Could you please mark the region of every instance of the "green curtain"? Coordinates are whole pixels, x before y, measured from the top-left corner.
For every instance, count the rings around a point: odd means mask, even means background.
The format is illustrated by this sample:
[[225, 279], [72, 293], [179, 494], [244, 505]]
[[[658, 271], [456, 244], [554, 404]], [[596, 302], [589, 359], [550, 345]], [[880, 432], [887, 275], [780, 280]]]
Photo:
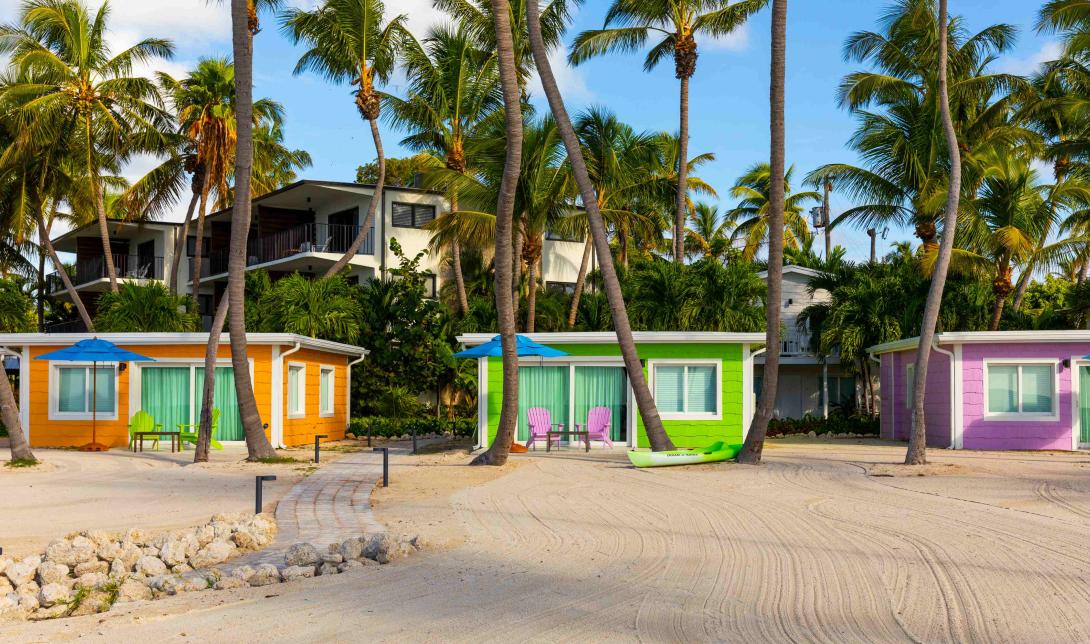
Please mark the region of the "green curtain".
[[[220, 416], [215, 438], [220, 441], [239, 441], [244, 440], [244, 436], [235, 387], [233, 367], [216, 367], [213, 407], [220, 410]], [[199, 412], [202, 402], [204, 378], [204, 367], [195, 367], [193, 408], [194, 412], [194, 422], [199, 422]]]
[[626, 440], [625, 430], [626, 408], [626, 378], [624, 369], [620, 367], [575, 366], [575, 399], [575, 422], [586, 423], [591, 408], [602, 406], [611, 408], [611, 421], [610, 438], [615, 441]]
[[527, 411], [533, 407], [542, 407], [548, 409], [553, 423], [568, 423], [569, 381], [569, 370], [567, 366], [560, 367], [538, 366], [519, 367], [519, 408], [517, 440], [524, 441], [529, 437], [527, 426]]
[[1080, 424], [1080, 434], [1079, 441], [1082, 445], [1090, 443], [1090, 367], [1084, 366], [1079, 366], [1079, 402]]
[[141, 409], [152, 415], [157, 423], [162, 424], [162, 431], [178, 431], [178, 424], [190, 424], [190, 367], [148, 367], [141, 367]]

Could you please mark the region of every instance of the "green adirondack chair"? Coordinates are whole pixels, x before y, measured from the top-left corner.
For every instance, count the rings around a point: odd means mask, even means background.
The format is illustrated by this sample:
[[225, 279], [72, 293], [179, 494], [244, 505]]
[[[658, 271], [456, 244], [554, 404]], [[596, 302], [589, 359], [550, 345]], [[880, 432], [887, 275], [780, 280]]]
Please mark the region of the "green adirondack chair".
[[[135, 440], [135, 433], [140, 432], [162, 431], [162, 425], [156, 422], [153, 416], [145, 410], [139, 410], [131, 417], [128, 428], [130, 440], [129, 445], [130, 450], [134, 448]], [[152, 441], [154, 449], [158, 452], [159, 446], [159, 436], [144, 439]]]
[[[183, 445], [186, 443], [192, 443], [195, 447], [198, 440], [199, 424], [183, 424], [179, 423], [180, 439]], [[223, 448], [222, 444], [216, 440], [216, 436], [220, 414], [219, 408], [212, 408], [212, 415], [211, 436], [210, 445], [213, 449], [222, 450]]]

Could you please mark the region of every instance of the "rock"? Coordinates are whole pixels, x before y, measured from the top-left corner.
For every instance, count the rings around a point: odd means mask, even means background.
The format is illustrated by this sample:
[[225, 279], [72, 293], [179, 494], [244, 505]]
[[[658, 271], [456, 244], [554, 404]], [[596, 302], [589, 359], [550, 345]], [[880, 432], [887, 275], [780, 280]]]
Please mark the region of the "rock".
[[90, 589], [95, 588], [100, 588], [109, 583], [109, 579], [105, 573], [99, 572], [90, 572], [79, 577], [76, 582], [77, 586]]
[[333, 553], [329, 553], [321, 556], [321, 561], [324, 563], [331, 563], [336, 564], [343, 563], [344, 559], [340, 554]]
[[230, 542], [217, 540], [211, 542], [206, 546], [198, 551], [189, 561], [190, 565], [196, 568], [205, 568], [219, 564], [225, 561], [233, 555], [236, 550], [236, 546]]
[[16, 588], [15, 593], [21, 595], [32, 595], [36, 597], [40, 589], [40, 585], [36, 581], [31, 580], [17, 587]]
[[323, 562], [317, 570], [317, 575], [330, 575], [337, 574], [339, 571], [337, 563], [329, 562]]
[[427, 543], [425, 539], [421, 535], [417, 535], [409, 539], [408, 543], [414, 550], [419, 551], [423, 550], [427, 547]]
[[74, 607], [68, 615], [73, 617], [78, 616], [89, 615], [104, 612], [110, 609], [111, 605], [111, 598], [109, 593], [103, 590], [94, 590], [85, 596], [78, 606]]
[[118, 602], [128, 602], [146, 600], [152, 599], [153, 595], [152, 590], [144, 583], [135, 579], [127, 579], [120, 584], [116, 600]]
[[10, 581], [15, 587], [20, 587], [34, 579], [38, 568], [41, 563], [41, 558], [36, 555], [32, 555], [12, 564], [8, 565], [4, 573]]
[[256, 571], [252, 566], [244, 565], [234, 569], [230, 572], [229, 576], [249, 582], [247, 581], [252, 578]]
[[161, 560], [156, 557], [148, 556], [142, 556], [135, 564], [135, 571], [150, 577], [164, 575], [167, 571], [167, 567]]
[[248, 583], [252, 586], [264, 586], [281, 582], [281, 574], [278, 568], [271, 564], [259, 564], [255, 569], [253, 574], [248, 579]]
[[15, 593], [0, 593], [0, 616], [13, 612], [18, 609], [19, 604], [18, 597]]
[[302, 578], [309, 578], [313, 577], [315, 573], [315, 569], [313, 565], [301, 566], [303, 565], [289, 565], [281, 570], [280, 573], [284, 582], [287, 582]]
[[817, 437], [817, 435], [815, 431], [811, 430], [807, 435], [809, 439], [810, 438], [813, 439]]
[[183, 564], [178, 564], [171, 567], [170, 570], [173, 574], [181, 574], [189, 572], [195, 569], [187, 563], [181, 563]]
[[214, 584], [213, 588], [216, 590], [225, 590], [249, 587], [247, 581], [232, 576], [228, 576], [221, 579]]
[[237, 528], [237, 522], [224, 520], [211, 522], [210, 526], [213, 530], [214, 535], [214, 539], [225, 540], [229, 539], [231, 535]]
[[198, 571], [194, 571], [181, 575], [182, 582], [182, 590], [186, 592], [190, 592], [206, 590], [212, 587], [217, 580], [212, 579]]
[[100, 544], [96, 552], [97, 557], [108, 563], [110, 563], [117, 559], [122, 553], [121, 545], [119, 542], [110, 541]]
[[121, 558], [116, 558], [110, 565], [108, 575], [112, 578], [121, 578], [130, 574], [131, 570]]
[[247, 527], [239, 527], [241, 528], [230, 537], [237, 547], [244, 550], [258, 550], [266, 545], [266, 541], [253, 532]]
[[[38, 580], [40, 584], [44, 585], [56, 583], [68, 583], [69, 568], [65, 565], [49, 561], [45, 561], [39, 565], [37, 572]], [[3, 590], [0, 590], [1, 595]]]
[[147, 556], [158, 557], [160, 553], [159, 548], [150, 546], [141, 548], [143, 556]]
[[319, 554], [316, 548], [312, 544], [306, 543], [298, 543], [291, 546], [288, 550], [285, 556], [285, 563], [290, 567], [295, 567], [315, 564], [319, 559]]
[[186, 549], [187, 545], [184, 541], [176, 540], [169, 540], [162, 545], [159, 550], [159, 558], [168, 566], [174, 566], [179, 564], [186, 563], [187, 558]]
[[56, 583], [48, 583], [43, 586], [38, 594], [39, 605], [47, 608], [55, 605], [59, 603], [67, 603], [71, 597], [71, 592], [67, 585]]
[[130, 528], [124, 535], [122, 541], [140, 545], [145, 545], [147, 538], [146, 534], [143, 530], [136, 528]]
[[346, 540], [340, 544], [339, 549], [340, 554], [346, 561], [358, 559], [362, 556], [363, 544], [359, 539], [354, 538]]
[[195, 530], [195, 537], [199, 546], [203, 547], [212, 542], [215, 538], [215, 530], [209, 525], [202, 525]]
[[401, 554], [400, 544], [392, 537], [387, 533], [378, 533], [370, 537], [363, 550], [363, 556], [383, 564], [398, 558]]
[[60, 604], [47, 608], [42, 608], [32, 611], [28, 617], [30, 620], [37, 621], [50, 619], [54, 619], [66, 616], [68, 612], [68, 606], [65, 604]]
[[346, 571], [365, 567], [363, 563], [357, 560], [349, 560], [337, 566], [338, 572], [342, 573]]
[[82, 536], [77, 536], [71, 540], [71, 565], [87, 562], [96, 559], [97, 555], [98, 544], [86, 537]]
[[114, 540], [114, 536], [106, 532], [97, 530], [93, 530], [80, 533], [85, 537], [91, 541], [97, 548], [112, 542]]
[[74, 570], [74, 575], [80, 577], [89, 573], [100, 573], [104, 574], [108, 572], [109, 568], [109, 564], [104, 561], [94, 560], [78, 564]]
[[14, 587], [11, 583], [6, 577], [0, 576], [0, 597], [5, 597], [6, 595], [14, 593]]
[[40, 604], [37, 595], [37, 591], [33, 594], [25, 593], [17, 593], [19, 609], [25, 612], [30, 612], [39, 608]]
[[7, 567], [11, 565], [14, 561], [12, 557], [4, 555], [0, 555], [0, 574], [3, 574]]
[[138, 560], [144, 555], [140, 548], [134, 544], [128, 543], [122, 543], [121, 548], [121, 554], [113, 561], [121, 561], [124, 566], [131, 570]]

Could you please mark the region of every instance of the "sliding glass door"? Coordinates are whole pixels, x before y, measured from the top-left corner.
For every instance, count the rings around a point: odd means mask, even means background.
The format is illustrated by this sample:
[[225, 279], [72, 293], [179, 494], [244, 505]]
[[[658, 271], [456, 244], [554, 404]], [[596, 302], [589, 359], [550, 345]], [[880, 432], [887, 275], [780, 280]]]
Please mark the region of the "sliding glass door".
[[[154, 366], [142, 365], [140, 369], [140, 389], [141, 408], [151, 414], [164, 431], [179, 431], [179, 425], [198, 424], [203, 391], [204, 366], [189, 365], [177, 366]], [[240, 415], [235, 390], [233, 367], [217, 367], [213, 406], [221, 411], [215, 438], [220, 441], [244, 440]]]
[[558, 365], [554, 363], [547, 366], [538, 364], [519, 366], [519, 402], [517, 440], [522, 443], [528, 439], [528, 410], [535, 407], [548, 409], [552, 424], [564, 423], [567, 429], [574, 429], [574, 424], [586, 425], [591, 408], [604, 406], [611, 410], [611, 440], [627, 442], [627, 418], [628, 385], [625, 370], [622, 366], [573, 365], [569, 364]]
[[[216, 367], [215, 376], [213, 407], [220, 410], [220, 415], [215, 438], [220, 441], [240, 441], [244, 440], [242, 425], [236, 394], [233, 367]], [[199, 416], [203, 394], [204, 380], [204, 367], [194, 367], [194, 399], [193, 403], [194, 423], [199, 422]]]
[[524, 442], [529, 439], [528, 424], [528, 409], [538, 407], [548, 409], [553, 424], [568, 423], [569, 403], [569, 365], [562, 366], [519, 366], [519, 411], [517, 429], [517, 441]]
[[627, 395], [626, 373], [623, 367], [609, 366], [578, 366], [574, 367], [574, 414], [576, 423], [586, 423], [590, 410], [595, 407], [608, 407], [611, 411], [611, 421], [610, 438], [614, 441], [626, 441]]

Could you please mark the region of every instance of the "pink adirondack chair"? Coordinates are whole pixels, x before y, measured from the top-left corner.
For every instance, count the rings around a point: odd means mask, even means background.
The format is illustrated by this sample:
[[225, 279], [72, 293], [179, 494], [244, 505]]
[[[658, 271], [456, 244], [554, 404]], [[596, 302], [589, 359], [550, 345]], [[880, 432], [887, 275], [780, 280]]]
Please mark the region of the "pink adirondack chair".
[[600, 407], [591, 408], [588, 413], [587, 428], [589, 440], [599, 440], [604, 442], [608, 447], [612, 448], [613, 444], [610, 438], [611, 414], [611, 409], [607, 407]]
[[[535, 441], [538, 439], [545, 439], [548, 447], [548, 431], [552, 429], [551, 416], [549, 410], [545, 408], [529, 408], [527, 412], [528, 420], [529, 437], [527, 441], [527, 447], [532, 447], [536, 449]], [[558, 425], [558, 430], [563, 430], [563, 425]]]

